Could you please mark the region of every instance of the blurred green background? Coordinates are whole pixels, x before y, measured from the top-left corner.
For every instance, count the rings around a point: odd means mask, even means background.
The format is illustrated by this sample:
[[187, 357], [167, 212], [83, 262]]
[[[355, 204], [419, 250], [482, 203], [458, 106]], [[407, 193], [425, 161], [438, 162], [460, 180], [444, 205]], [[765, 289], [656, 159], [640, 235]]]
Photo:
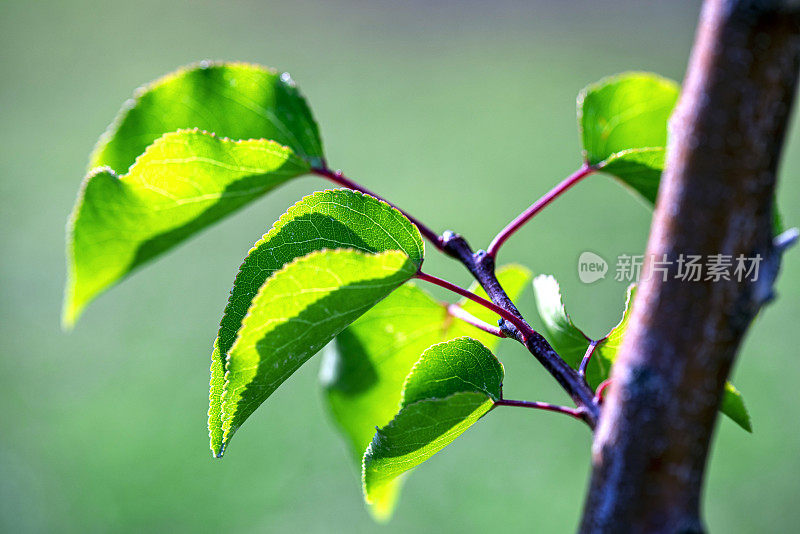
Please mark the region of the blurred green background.
[[[438, 531], [569, 532], [577, 525], [589, 470], [589, 431], [565, 417], [522, 410], [500, 409], [411, 476], [394, 521], [384, 528], [372, 523], [361, 503], [359, 476], [325, 412], [317, 382], [319, 359], [312, 360], [250, 420], [223, 461], [213, 461], [206, 445], [207, 380], [211, 346], [233, 277], [247, 249], [292, 202], [325, 183], [310, 177], [298, 180], [192, 240], [96, 300], [70, 335], [59, 331], [59, 316], [64, 275], [64, 227], [94, 142], [135, 87], [187, 63], [204, 58], [248, 60], [290, 71], [307, 96], [321, 126], [330, 162], [437, 228], [458, 230], [480, 248], [513, 216], [580, 164], [574, 109], [577, 90], [604, 75], [631, 69], [652, 70], [679, 80], [683, 76], [699, 8], [695, 2], [405, 2], [275, 1], [182, 2], [144, 1], [52, 2], [0, 1], [0, 223], [0, 402], [0, 531], [184, 531], [415, 532]], [[734, 381], [746, 397], [756, 432], [747, 435], [727, 419], [719, 422], [704, 503], [709, 527], [714, 532], [789, 532], [800, 524], [800, 427], [796, 407], [800, 364], [793, 332], [800, 315], [800, 251], [789, 254], [778, 288], [782, 297], [757, 320], [736, 368]], [[606, 177], [595, 177], [577, 187], [510, 241], [499, 258], [559, 276], [575, 321], [597, 336], [617, 321], [624, 299], [624, 285], [610, 278], [588, 286], [577, 281], [576, 258], [584, 249], [609, 258], [642, 252], [649, 228], [649, 211]], [[501, 345], [508, 397], [566, 401], [531, 357], [509, 342]], [[787, 224], [800, 224], [800, 129], [794, 120], [782, 168], [781, 205]], [[427, 270], [463, 284], [469, 281], [462, 268], [431, 253]], [[519, 304], [524, 312], [536, 314], [530, 289]]]

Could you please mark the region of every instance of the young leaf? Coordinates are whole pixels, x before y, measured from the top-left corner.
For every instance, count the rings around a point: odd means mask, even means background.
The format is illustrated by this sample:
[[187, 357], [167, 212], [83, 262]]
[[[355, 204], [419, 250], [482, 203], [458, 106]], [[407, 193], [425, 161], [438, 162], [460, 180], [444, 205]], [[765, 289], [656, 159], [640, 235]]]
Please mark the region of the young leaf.
[[338, 333], [417, 272], [417, 266], [403, 251], [391, 250], [375, 254], [349, 249], [315, 251], [288, 264], [268, 278], [253, 300], [235, 341], [228, 354], [221, 400], [221, 422], [222, 442], [217, 455], [222, 454], [238, 428], [285, 380]]
[[750, 417], [741, 394], [730, 382], [726, 382], [721, 403], [720, 411], [729, 417], [741, 427], [752, 434], [752, 426]]
[[674, 82], [650, 73], [630, 72], [606, 78], [583, 89], [578, 97], [578, 119], [585, 159], [588, 163], [617, 178], [654, 204], [663, 165], [667, 136], [667, 122], [679, 95], [679, 86]]
[[567, 363], [576, 369], [580, 364], [590, 341], [588, 337], [578, 328], [574, 324], [564, 306], [559, 285], [553, 276], [547, 275], [539, 275], [533, 279], [533, 285], [537, 308], [544, 325], [548, 340]]
[[323, 159], [323, 150], [317, 126], [309, 108], [290, 76], [258, 65], [233, 62], [211, 62], [205, 61], [178, 70], [138, 89], [133, 98], [125, 103], [112, 124], [99, 140], [90, 160], [90, 168], [108, 166], [119, 174], [124, 173], [147, 147], [163, 134], [181, 129], [198, 128], [232, 139], [269, 139], [291, 148], [293, 152], [314, 167]]
[[[467, 335], [478, 340], [491, 350], [497, 345], [498, 338], [449, 315], [447, 307], [410, 281], [394, 292], [337, 336], [325, 351], [320, 376], [324, 388], [331, 415], [348, 443], [354, 460], [360, 466], [363, 455], [375, 432], [375, 426], [385, 426], [396, 414], [406, 376], [424, 351], [432, 345]], [[497, 269], [497, 277], [511, 299], [516, 299], [529, 281], [532, 274], [520, 265], [507, 265]], [[458, 305], [474, 316], [492, 324], [497, 323], [497, 315], [479, 306], [470, 306], [473, 301], [463, 298]], [[471, 290], [484, 297], [485, 292], [475, 283]]]
[[[546, 329], [545, 336], [554, 348], [570, 366], [577, 369], [589, 344], [588, 338], [581, 343], [579, 336], [584, 334], [572, 322], [564, 308], [558, 283], [552, 276], [539, 275], [534, 281], [534, 288], [538, 310]], [[611, 369], [622, 343], [629, 322], [636, 286], [633, 284], [628, 287], [625, 308], [620, 322], [598, 341], [587, 369], [587, 381], [594, 388], [609, 377]], [[726, 381], [720, 410], [747, 431], [752, 432], [750, 420], [742, 396], [736, 388]]]
[[[128, 101], [98, 143], [90, 159], [90, 166], [71, 216], [67, 235], [68, 278], [63, 315], [64, 326], [71, 327], [90, 300], [140, 265], [287, 180], [305, 173], [323, 160], [322, 144], [311, 112], [289, 76], [256, 65], [204, 62], [178, 71], [137, 90], [134, 98]], [[234, 142], [249, 139], [262, 141]]]
[[88, 303], [99, 293], [116, 283], [142, 264], [247, 203], [290, 179], [308, 172], [310, 166], [290, 149], [268, 140], [234, 141], [196, 130], [182, 130], [162, 136], [139, 157], [127, 174], [119, 176], [107, 167], [97, 169], [87, 176], [70, 220], [67, 249], [69, 271], [63, 317], [65, 325], [71, 326]]
[[[384, 202], [355, 191], [342, 189], [317, 192], [304, 198], [289, 209], [251, 249], [237, 276], [222, 319], [212, 358], [209, 421], [212, 450], [216, 456], [222, 453], [222, 402], [225, 362], [248, 311], [252, 314], [252, 307], [256, 294], [269, 278], [291, 261], [315, 251], [326, 249], [353, 249], [365, 252], [400, 251], [408, 258], [415, 270], [421, 265], [424, 252], [421, 236], [415, 226], [398, 211]], [[298, 292], [307, 291], [307, 287], [299, 287]]]
[[606, 335], [597, 345], [592, 357], [593, 361], [596, 357], [603, 371], [589, 382], [595, 387], [609, 376], [611, 367], [622, 344], [624, 333], [626, 332], [632, 310], [632, 306], [636, 290], [636, 284], [631, 284], [627, 287], [626, 294], [626, 299], [622, 316], [618, 324], [611, 329]]
[[363, 465], [363, 480], [365, 499], [372, 505], [373, 513], [380, 519], [389, 518], [397, 495], [398, 477], [422, 463], [449, 444], [492, 408], [495, 401], [502, 397], [503, 367], [491, 352], [477, 341], [469, 338], [459, 338], [451, 341], [432, 346], [423, 354], [406, 379], [399, 412], [391, 422], [377, 431], [364, 456]]
[[[675, 82], [651, 73], [639, 72], [629, 72], [608, 77], [586, 87], [579, 93], [577, 114], [585, 161], [605, 173], [616, 177], [625, 185], [640, 195], [652, 206], [655, 202], [665, 161], [667, 138], [667, 123], [678, 99], [680, 88]], [[782, 230], [781, 219], [776, 207], [773, 223], [773, 234], [778, 235]]]

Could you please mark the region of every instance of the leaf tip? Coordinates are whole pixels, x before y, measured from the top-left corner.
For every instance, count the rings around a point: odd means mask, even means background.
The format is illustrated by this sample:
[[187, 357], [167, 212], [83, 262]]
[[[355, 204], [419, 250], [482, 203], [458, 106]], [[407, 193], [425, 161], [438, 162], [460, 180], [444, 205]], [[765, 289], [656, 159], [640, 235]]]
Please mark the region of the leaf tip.
[[64, 297], [60, 322], [62, 331], [66, 332], [70, 332], [74, 329], [75, 325], [80, 317], [85, 306], [76, 303], [69, 290]]

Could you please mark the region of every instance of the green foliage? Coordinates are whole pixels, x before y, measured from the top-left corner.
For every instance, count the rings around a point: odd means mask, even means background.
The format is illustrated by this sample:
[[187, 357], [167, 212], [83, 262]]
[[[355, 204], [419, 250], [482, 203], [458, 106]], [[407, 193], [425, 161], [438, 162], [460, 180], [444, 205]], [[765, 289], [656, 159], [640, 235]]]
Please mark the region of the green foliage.
[[[335, 340], [326, 350], [321, 375], [331, 415], [348, 443], [355, 462], [360, 468], [365, 449], [373, 439], [376, 427], [388, 424], [396, 414], [406, 376], [424, 351], [432, 345], [464, 336], [473, 337], [492, 350], [500, 339], [449, 315], [446, 304], [437, 301], [426, 292], [412, 283], [407, 283], [381, 302], [337, 336]], [[516, 299], [531, 279], [531, 272], [519, 265], [509, 265], [498, 269], [497, 276], [510, 298]], [[462, 299], [457, 304], [461, 309], [490, 324], [497, 322], [497, 315], [467, 299]], [[384, 499], [380, 508], [371, 507], [374, 515], [386, 518], [393, 508]], [[485, 292], [476, 284], [470, 290], [485, 298]], [[400, 483], [395, 483], [393, 495], [396, 499]]]
[[[369, 195], [346, 189], [315, 192], [293, 205], [251, 249], [236, 276], [212, 352], [208, 421], [210, 446], [214, 456], [222, 456], [238, 428], [299, 367], [329, 343], [321, 375], [331, 415], [347, 441], [354, 460], [362, 466], [364, 496], [374, 516], [383, 521], [391, 516], [407, 473], [445, 447], [491, 409], [502, 396], [503, 368], [492, 352], [500, 338], [457, 317], [466, 314], [491, 325], [499, 319], [494, 312], [467, 298], [448, 306], [408, 281], [419, 273], [425, 253], [419, 229], [397, 209]], [[327, 170], [317, 125], [290, 77], [258, 66], [235, 63], [204, 63], [178, 71], [138, 90], [98, 142], [71, 218], [67, 237], [68, 277], [63, 320], [70, 327], [93, 298], [156, 256], [292, 178], [316, 170]], [[677, 84], [648, 73], [624, 73], [589, 86], [580, 94], [577, 108], [585, 159], [592, 168], [613, 175], [652, 204], [664, 163], [667, 121], [679, 94]], [[571, 367], [578, 368], [592, 340], [569, 318], [556, 279], [541, 275], [532, 282], [548, 340]], [[634, 289], [631, 285], [621, 322], [597, 342], [586, 374], [592, 388], [608, 378], [627, 327]], [[497, 278], [514, 301], [532, 277], [525, 267], [511, 265], [497, 270]], [[751, 425], [740, 393], [727, 383], [721, 410], [749, 431]], [[470, 290], [486, 300], [486, 292], [475, 283]]]
[[128, 101], [96, 147], [68, 226], [67, 251], [69, 272], [63, 314], [64, 326], [72, 326], [90, 300], [144, 263], [286, 181], [305, 173], [323, 160], [322, 148], [316, 124], [305, 102], [289, 77], [256, 65], [205, 63], [176, 72], [138, 90], [134, 99]]
[[578, 98], [578, 120], [585, 160], [591, 165], [616, 177], [651, 203], [654, 203], [663, 166], [667, 139], [667, 122], [679, 95], [679, 86], [674, 82], [650, 73], [630, 72], [606, 78], [583, 89]]
[[[209, 420], [212, 452], [219, 456], [237, 427], [285, 378], [364, 311], [387, 295], [390, 291], [415, 274], [423, 260], [423, 244], [418, 231], [399, 211], [372, 197], [350, 190], [320, 191], [304, 198], [287, 211], [251, 250], [237, 275], [222, 321], [212, 357]], [[398, 251], [407, 262], [393, 266], [397, 273], [367, 256], [346, 259], [341, 255], [333, 255], [340, 260], [329, 260], [330, 253], [314, 255], [315, 261], [289, 267], [290, 263], [315, 251], [342, 249], [367, 253]], [[275, 302], [277, 297], [293, 299], [294, 308], [279, 308]], [[258, 392], [253, 398], [236, 392], [245, 387]], [[334, 285], [322, 274], [326, 273], [342, 281]], [[258, 365], [258, 373], [245, 373], [240, 370]], [[336, 271], [336, 267], [357, 269], [353, 273]], [[293, 288], [284, 295], [276, 292], [276, 288]], [[371, 264], [373, 271], [360, 272]], [[262, 326], [266, 321], [270, 326], [266, 331]]]
[[365, 453], [363, 463], [363, 481], [366, 500], [372, 505], [374, 516], [387, 519], [393, 509], [402, 475], [425, 461], [448, 445], [491, 409], [502, 396], [503, 367], [491, 352], [478, 341], [468, 338], [459, 338], [433, 346], [425, 351], [408, 376], [403, 389], [400, 410], [391, 422], [379, 429]]
[[[533, 285], [539, 314], [546, 328], [545, 337], [568, 364], [577, 369], [591, 340], [587, 337], [575, 326], [567, 313], [563, 303], [558, 282], [551, 275], [541, 275], [534, 278]], [[605, 335], [598, 340], [587, 370], [587, 379], [592, 387], [596, 387], [601, 382], [609, 377], [611, 369], [621, 345], [629, 321], [635, 290], [635, 284], [628, 287], [624, 312], [620, 322]], [[742, 397], [738, 390], [727, 382], [720, 410], [745, 430], [752, 432], [751, 422]], [[580, 342], [580, 336], [584, 336], [584, 341]]]

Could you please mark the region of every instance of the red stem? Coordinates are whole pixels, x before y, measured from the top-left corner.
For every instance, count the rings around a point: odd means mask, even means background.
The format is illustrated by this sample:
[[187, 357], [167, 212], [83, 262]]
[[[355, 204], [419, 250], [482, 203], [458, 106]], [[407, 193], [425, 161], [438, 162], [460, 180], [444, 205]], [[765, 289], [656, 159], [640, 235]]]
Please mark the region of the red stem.
[[473, 301], [496, 313], [504, 319], [508, 321], [518, 329], [524, 340], [528, 337], [530, 329], [527, 324], [518, 317], [508, 311], [485, 299], [467, 290], [440, 278], [419, 271], [414, 277], [431, 283], [460, 295]]
[[487, 252], [492, 258], [496, 258], [497, 253], [500, 248], [505, 242], [509, 238], [526, 223], [554, 200], [584, 178], [597, 170], [586, 162], [582, 167], [561, 182], [534, 203], [512, 221], [502, 230], [497, 235], [488, 247]]
[[501, 399], [494, 402], [495, 406], [510, 406], [523, 407], [548, 411], [565, 414], [580, 420], [585, 420], [585, 411], [580, 408], [571, 408], [559, 405], [550, 404], [545, 402], [527, 401]]
[[397, 209], [417, 227], [422, 235], [438, 249], [443, 251], [442, 237], [403, 210], [366, 188], [344, 176], [341, 170], [334, 171], [327, 168], [312, 168], [312, 173], [329, 180], [337, 184], [350, 189], [364, 193], [384, 202]]
[[605, 391], [611, 383], [611, 379], [606, 379], [605, 381], [601, 382], [597, 388], [594, 399], [596, 400], [594, 401], [600, 403], [603, 399], [603, 395]]
[[483, 331], [501, 338], [505, 338], [506, 336], [499, 327], [491, 325], [475, 317], [464, 310], [458, 304], [448, 304], [446, 307], [448, 314], [465, 322]]

